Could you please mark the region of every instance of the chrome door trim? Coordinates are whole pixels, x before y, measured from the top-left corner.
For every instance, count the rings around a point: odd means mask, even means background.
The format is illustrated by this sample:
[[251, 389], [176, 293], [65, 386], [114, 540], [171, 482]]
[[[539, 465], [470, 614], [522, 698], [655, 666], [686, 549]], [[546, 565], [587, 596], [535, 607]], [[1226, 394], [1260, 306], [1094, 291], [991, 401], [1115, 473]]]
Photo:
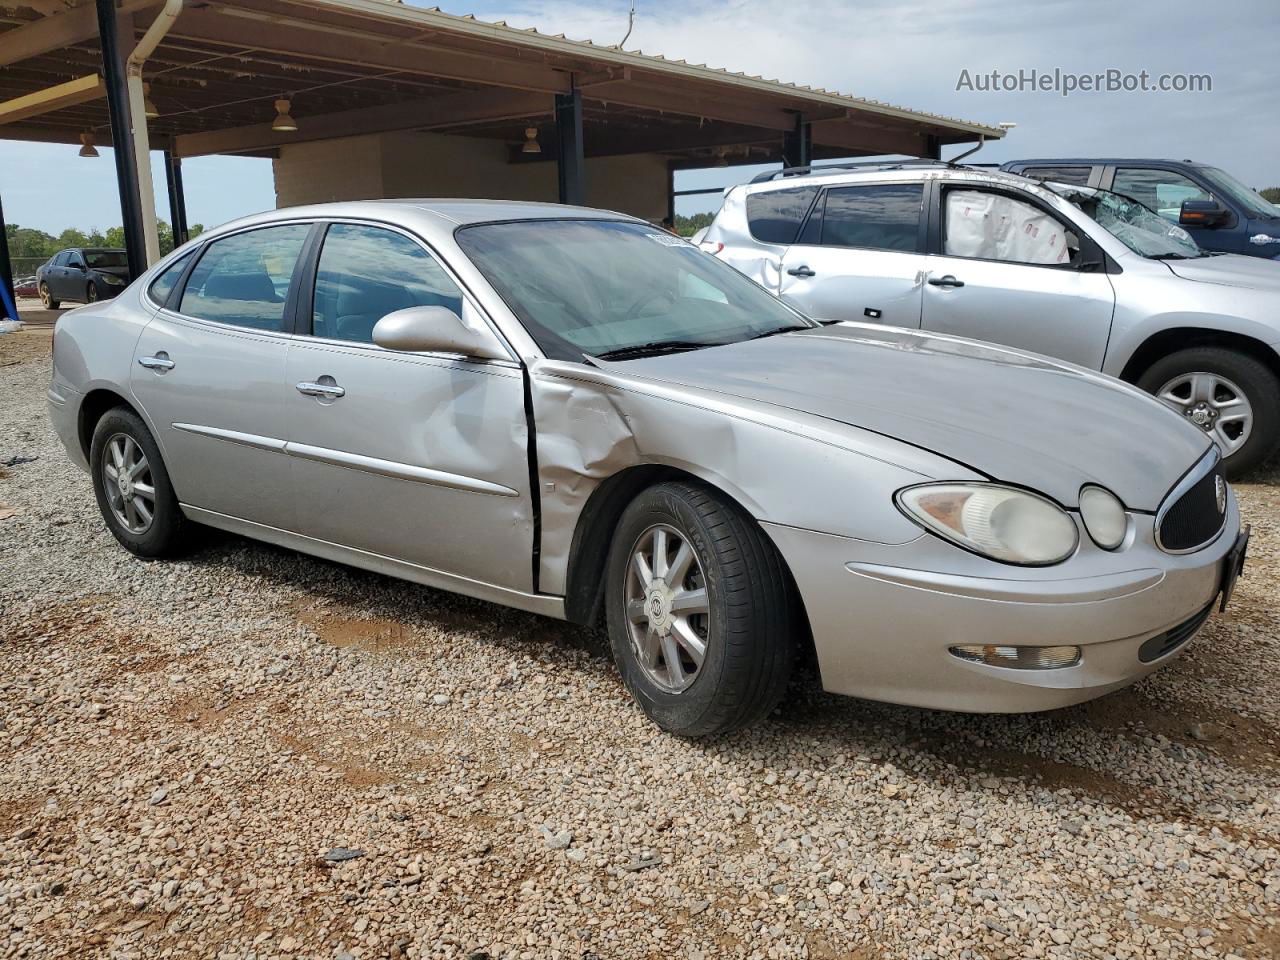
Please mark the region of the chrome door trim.
[[179, 505], [187, 517], [206, 525], [327, 559], [440, 589], [559, 619], [565, 619], [564, 600], [561, 596], [528, 593], [418, 565], [379, 554], [346, 546], [185, 504]]
[[282, 439], [256, 435], [226, 429], [188, 423], [174, 422], [171, 427], [177, 430], [214, 439], [271, 451], [285, 452], [286, 442]]
[[284, 444], [284, 452], [298, 458], [353, 469], [380, 476], [461, 490], [474, 493], [507, 497], [518, 497], [520, 492], [506, 486], [479, 479], [423, 467], [320, 447], [297, 443], [291, 441]]

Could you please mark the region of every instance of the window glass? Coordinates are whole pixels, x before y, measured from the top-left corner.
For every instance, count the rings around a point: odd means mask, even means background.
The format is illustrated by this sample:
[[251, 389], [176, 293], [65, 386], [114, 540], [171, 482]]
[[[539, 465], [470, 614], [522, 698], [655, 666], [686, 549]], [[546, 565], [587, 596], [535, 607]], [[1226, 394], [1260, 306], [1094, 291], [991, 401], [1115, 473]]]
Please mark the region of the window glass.
[[909, 252], [918, 250], [919, 225], [923, 194], [923, 184], [890, 184], [833, 188], [827, 191], [820, 243], [825, 245]]
[[1211, 195], [1196, 183], [1183, 175], [1169, 171], [1147, 168], [1122, 167], [1116, 170], [1111, 190], [1138, 201], [1172, 222], [1178, 222], [1183, 200], [1213, 200]]
[[159, 274], [149, 287], [149, 296], [156, 303], [162, 306], [166, 304], [169, 296], [191, 258], [193, 252], [188, 252], [175, 260]]
[[126, 251], [108, 250], [87, 250], [84, 255], [89, 267], [96, 269], [103, 268], [117, 268], [128, 267]]
[[1036, 206], [1005, 195], [984, 191], [955, 189], [947, 191], [944, 232], [944, 255], [1040, 265], [1055, 265], [1073, 262], [1078, 257], [1079, 239], [1059, 221]]
[[71, 266], [83, 265], [84, 262], [82, 256], [76, 251], [69, 251], [66, 256], [66, 265]]
[[69, 251], [63, 251], [56, 255], [51, 262], [51, 266], [66, 266], [69, 255]]
[[1275, 219], [1280, 217], [1280, 212], [1259, 194], [1234, 177], [1218, 168], [1200, 167], [1201, 171], [1215, 188], [1224, 194], [1233, 199], [1252, 216], [1267, 219]]
[[1027, 168], [1020, 174], [1033, 179], [1046, 180], [1077, 185], [1083, 185], [1087, 184], [1091, 170], [1090, 166], [1040, 166]]
[[762, 242], [790, 244], [794, 242], [803, 220], [818, 190], [816, 186], [751, 193], [746, 200], [746, 207], [749, 229], [753, 238]]
[[382, 228], [349, 224], [335, 224], [328, 229], [318, 263], [313, 309], [312, 332], [317, 337], [371, 343], [373, 327], [382, 317], [397, 310], [415, 306], [439, 305], [461, 314], [461, 296], [458, 288], [432, 256], [411, 238]]
[[282, 331], [288, 290], [295, 265], [310, 228], [308, 224], [291, 224], [248, 231], [211, 242], [193, 270], [183, 292], [179, 310], [185, 315], [223, 323], [263, 330]]

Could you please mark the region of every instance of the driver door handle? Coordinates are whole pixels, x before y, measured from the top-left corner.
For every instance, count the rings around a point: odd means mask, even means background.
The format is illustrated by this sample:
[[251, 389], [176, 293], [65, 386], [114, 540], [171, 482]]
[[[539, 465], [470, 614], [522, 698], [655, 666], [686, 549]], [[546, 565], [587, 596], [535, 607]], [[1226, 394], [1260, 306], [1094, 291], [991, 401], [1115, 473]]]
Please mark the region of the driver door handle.
[[931, 285], [942, 287], [949, 287], [958, 288], [964, 286], [964, 282], [959, 280], [953, 275], [948, 274], [938, 278], [929, 278], [927, 282]]
[[787, 273], [792, 276], [808, 278], [816, 275], [815, 271], [806, 265], [801, 265], [787, 270]]
[[176, 366], [175, 362], [168, 358], [166, 354], [162, 353], [155, 356], [146, 356], [138, 358], [138, 364], [145, 368], [161, 372], [167, 371], [172, 369]]
[[302, 395], [337, 399], [345, 396], [346, 392], [344, 388], [335, 384], [327, 384], [303, 381], [295, 385], [297, 390]]

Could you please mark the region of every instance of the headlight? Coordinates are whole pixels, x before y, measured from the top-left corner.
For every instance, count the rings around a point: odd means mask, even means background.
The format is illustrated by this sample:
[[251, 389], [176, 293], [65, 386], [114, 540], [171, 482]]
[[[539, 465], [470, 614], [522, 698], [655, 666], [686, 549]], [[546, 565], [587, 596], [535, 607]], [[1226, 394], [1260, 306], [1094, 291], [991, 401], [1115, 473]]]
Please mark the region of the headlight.
[[1128, 518], [1122, 503], [1110, 492], [1099, 486], [1088, 485], [1082, 488], [1079, 497], [1079, 506], [1082, 519], [1087, 530], [1097, 545], [1107, 550], [1113, 550], [1120, 546], [1126, 535], [1128, 524]]
[[1078, 530], [1070, 515], [1048, 499], [1022, 490], [993, 484], [941, 483], [909, 487], [899, 491], [895, 499], [905, 513], [928, 530], [974, 552], [1002, 562], [1024, 565], [1046, 565], [1060, 562], [1073, 554], [1078, 542]]
[[124, 285], [125, 281], [121, 278], [117, 276], [109, 274], [101, 274], [102, 279], [109, 285]]

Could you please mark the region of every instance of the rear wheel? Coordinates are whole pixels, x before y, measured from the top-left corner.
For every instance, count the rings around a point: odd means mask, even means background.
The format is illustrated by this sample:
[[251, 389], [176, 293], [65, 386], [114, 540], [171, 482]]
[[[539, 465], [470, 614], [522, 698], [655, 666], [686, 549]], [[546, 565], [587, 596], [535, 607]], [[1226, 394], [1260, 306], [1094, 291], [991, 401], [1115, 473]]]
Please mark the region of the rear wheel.
[[47, 282], [40, 282], [38, 289], [42, 305], [46, 309], [58, 309], [60, 306], [60, 301], [52, 297]]
[[1229, 477], [1237, 477], [1259, 465], [1280, 444], [1280, 381], [1266, 365], [1251, 356], [1224, 347], [1194, 347], [1174, 353], [1157, 361], [1138, 379], [1138, 386], [1156, 396], [1212, 438], [1221, 449]]
[[90, 452], [90, 462], [95, 495], [108, 529], [127, 550], [141, 557], [152, 558], [175, 555], [188, 543], [191, 524], [182, 513], [156, 443], [143, 422], [134, 412], [117, 406], [104, 414], [95, 427]]
[[650, 718], [667, 731], [691, 738], [745, 727], [766, 717], [784, 696], [793, 658], [789, 580], [779, 554], [752, 518], [710, 489], [690, 482], [667, 482], [646, 490], [624, 511], [614, 535], [607, 571], [608, 626], [613, 653], [627, 687]]

